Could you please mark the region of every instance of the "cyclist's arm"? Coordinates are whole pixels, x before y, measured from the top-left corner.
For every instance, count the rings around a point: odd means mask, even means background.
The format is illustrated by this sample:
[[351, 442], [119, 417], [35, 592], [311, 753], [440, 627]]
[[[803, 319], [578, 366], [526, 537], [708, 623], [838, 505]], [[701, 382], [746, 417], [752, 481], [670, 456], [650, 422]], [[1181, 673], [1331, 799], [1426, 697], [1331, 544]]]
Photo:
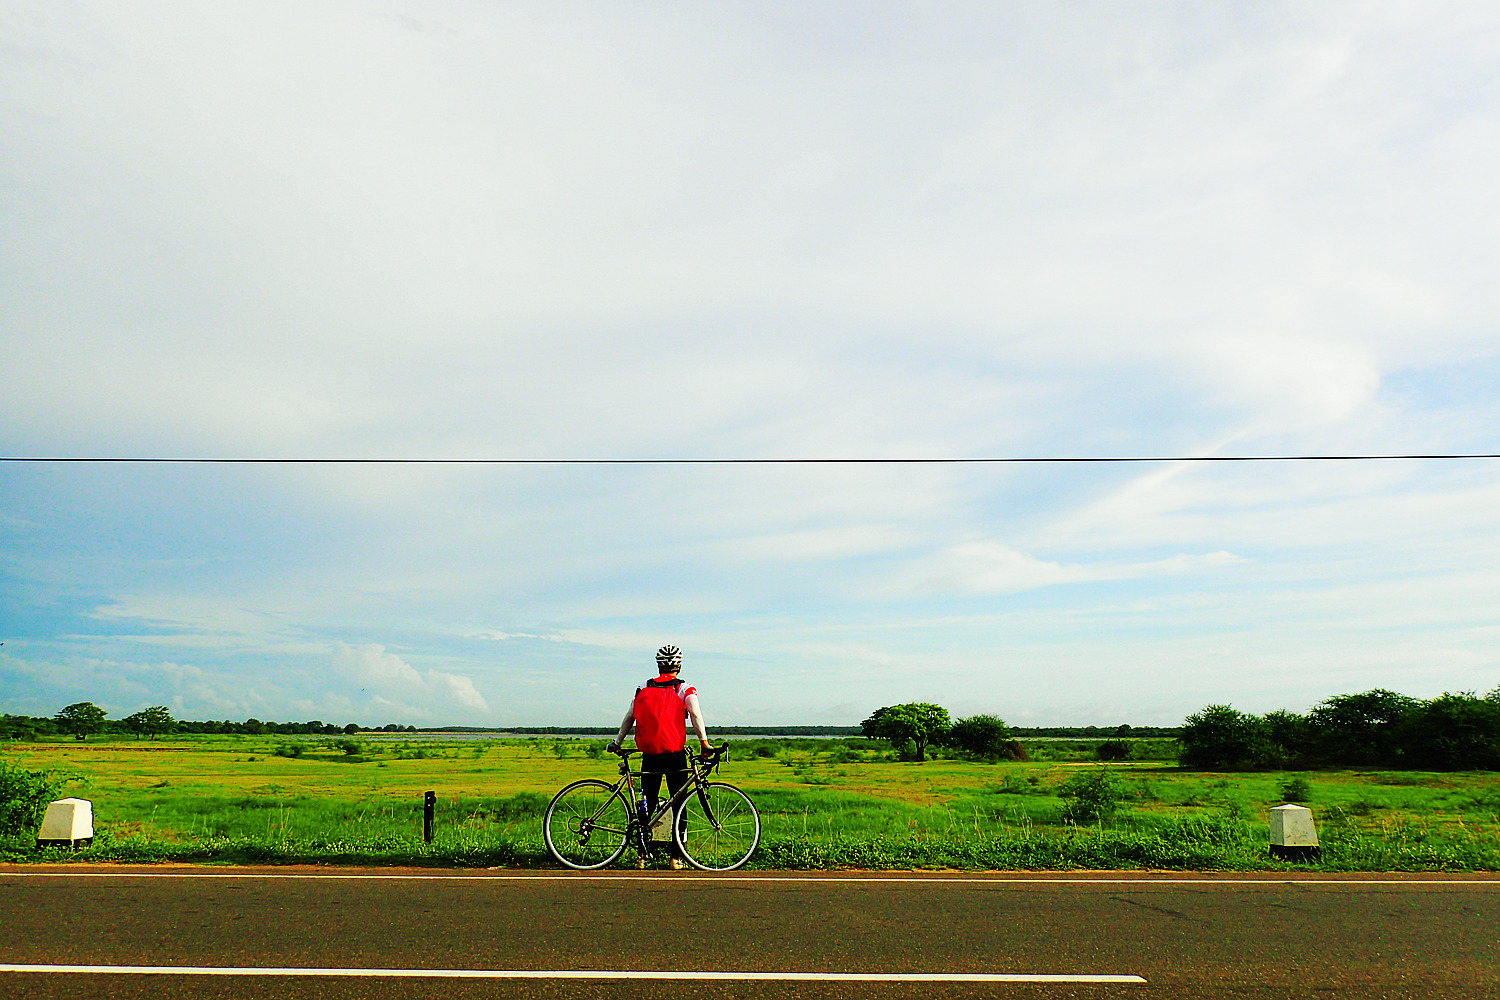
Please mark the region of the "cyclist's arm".
[[685, 701], [688, 714], [692, 722], [693, 728], [702, 748], [706, 750], [710, 746], [706, 732], [704, 722], [699, 703], [698, 697], [695, 693], [687, 695]]
[[633, 706], [633, 700], [631, 705], [627, 710], [621, 724], [617, 735], [614, 742], [618, 745], [622, 745], [625, 739], [629, 733], [634, 723]]

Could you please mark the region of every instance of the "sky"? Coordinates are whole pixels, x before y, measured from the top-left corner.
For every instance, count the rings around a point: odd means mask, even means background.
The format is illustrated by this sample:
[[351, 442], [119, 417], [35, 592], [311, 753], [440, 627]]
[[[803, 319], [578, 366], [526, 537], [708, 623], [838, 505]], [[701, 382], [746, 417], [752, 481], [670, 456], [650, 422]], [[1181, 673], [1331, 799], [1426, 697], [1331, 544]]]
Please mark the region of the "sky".
[[[0, 10], [0, 456], [11, 458], [448, 459], [886, 459], [1500, 452], [1500, 73], [1500, 11], [1491, 3], [964, 3], [254, 2], [15, 0]], [[1422, 697], [1500, 685], [1500, 460], [1338, 463], [550, 465], [0, 463], [0, 711], [41, 715], [89, 699], [116, 717], [159, 703], [179, 718], [466, 725], [614, 725], [664, 642], [676, 643], [714, 725], [856, 724], [881, 705], [921, 700], [1022, 725], [1171, 725], [1210, 702], [1263, 713], [1379, 686]]]

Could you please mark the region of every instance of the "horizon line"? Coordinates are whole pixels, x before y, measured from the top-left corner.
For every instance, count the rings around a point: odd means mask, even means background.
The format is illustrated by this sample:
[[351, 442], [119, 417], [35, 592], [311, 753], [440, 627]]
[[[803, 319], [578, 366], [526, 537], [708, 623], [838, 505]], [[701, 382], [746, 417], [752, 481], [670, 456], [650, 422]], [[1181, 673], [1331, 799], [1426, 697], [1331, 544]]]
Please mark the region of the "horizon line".
[[1420, 453], [1128, 456], [813, 457], [727, 458], [379, 458], [339, 457], [333, 458], [146, 456], [0, 456], [0, 463], [19, 464], [222, 464], [245, 465], [261, 464], [394, 465], [800, 465], [825, 464], [911, 465], [928, 464], [1108, 464], [1197, 462], [1414, 461], [1498, 459], [1500, 453]]

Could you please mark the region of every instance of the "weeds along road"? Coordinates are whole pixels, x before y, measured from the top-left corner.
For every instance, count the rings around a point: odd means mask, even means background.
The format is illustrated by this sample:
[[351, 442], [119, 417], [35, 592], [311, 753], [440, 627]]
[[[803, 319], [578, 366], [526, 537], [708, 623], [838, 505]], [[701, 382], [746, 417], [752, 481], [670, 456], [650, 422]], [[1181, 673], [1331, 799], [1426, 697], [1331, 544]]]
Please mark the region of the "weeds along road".
[[[409, 870], [128, 868], [0, 868], [0, 997], [319, 997], [714, 998], [1229, 997], [1500, 997], [1500, 878], [1490, 875], [1309, 876], [1297, 883], [1258, 875], [951, 876], [754, 873], [709, 877], [683, 872], [578, 874]], [[401, 978], [359, 971], [393, 970], [654, 972], [930, 976], [928, 980], [517, 978]], [[13, 966], [244, 968], [306, 971], [248, 976], [193, 973], [14, 971]], [[1017, 982], [947, 978], [996, 975], [1139, 976], [1146, 982]]]

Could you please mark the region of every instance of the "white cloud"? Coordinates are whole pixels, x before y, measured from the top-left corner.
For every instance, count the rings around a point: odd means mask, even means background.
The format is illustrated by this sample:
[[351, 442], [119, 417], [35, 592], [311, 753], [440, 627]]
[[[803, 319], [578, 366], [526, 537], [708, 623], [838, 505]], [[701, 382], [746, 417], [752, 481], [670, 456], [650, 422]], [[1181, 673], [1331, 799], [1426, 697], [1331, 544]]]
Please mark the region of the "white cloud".
[[470, 677], [429, 668], [420, 672], [378, 643], [353, 646], [339, 643], [332, 655], [334, 668], [352, 683], [370, 692], [370, 700], [379, 699], [381, 704], [421, 712], [424, 717], [438, 712], [455, 710], [488, 713], [490, 708]]
[[906, 548], [912, 544], [912, 536], [889, 525], [851, 525], [737, 538], [724, 543], [723, 548], [728, 555], [737, 560], [767, 560], [812, 561], [843, 559]]
[[1134, 564], [1066, 564], [1042, 560], [997, 541], [976, 540], [955, 545], [917, 562], [899, 572], [892, 581], [881, 587], [879, 593], [889, 598], [919, 594], [950, 592], [985, 594], [1008, 594], [1065, 584], [1125, 580], [1219, 569], [1242, 561], [1239, 556], [1223, 551], [1201, 554], [1178, 554], [1169, 558]]

